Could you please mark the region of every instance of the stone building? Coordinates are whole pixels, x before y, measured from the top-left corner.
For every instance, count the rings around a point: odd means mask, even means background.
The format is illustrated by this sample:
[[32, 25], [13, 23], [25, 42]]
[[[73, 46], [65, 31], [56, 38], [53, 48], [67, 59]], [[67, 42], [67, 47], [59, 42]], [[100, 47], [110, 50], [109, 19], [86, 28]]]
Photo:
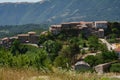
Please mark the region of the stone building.
[[26, 43], [29, 42], [29, 35], [27, 34], [19, 34], [18, 36], [18, 40], [22, 43]]
[[104, 38], [104, 29], [99, 29], [98, 32], [98, 37], [100, 38]]
[[94, 35], [95, 35], [101, 38], [105, 37], [104, 36], [104, 28], [106, 28], [107, 24], [107, 22], [103, 21], [90, 22], [86, 22], [83, 21], [79, 22], [73, 22], [63, 23], [59, 25], [51, 25], [51, 27], [49, 29], [50, 32], [56, 35], [60, 33], [60, 32], [64, 30], [65, 31], [67, 31], [65, 32], [69, 34], [69, 32], [73, 32], [73, 31], [78, 34], [82, 32], [83, 34], [84, 32], [84, 36], [89, 37], [87, 36]]
[[113, 62], [103, 63], [105, 64], [100, 64], [94, 67], [95, 71], [99, 74], [103, 74], [104, 73], [109, 72], [111, 65], [120, 61], [111, 61]]
[[19, 34], [18, 36], [14, 37], [8, 37], [1, 39], [0, 45], [6, 48], [10, 48], [12, 44], [14, 41], [14, 40], [18, 40], [22, 43], [29, 43], [34, 44], [38, 44], [39, 40], [39, 35], [35, 35], [37, 34], [34, 32], [28, 32], [28, 34]]
[[49, 27], [49, 31], [53, 33], [54, 34], [59, 34], [60, 33], [62, 29], [61, 30], [61, 25], [51, 25], [51, 27]]
[[28, 34], [19, 34], [18, 36], [18, 40], [22, 43], [30, 43], [37, 44], [39, 39], [39, 38], [38, 34], [37, 36], [35, 32], [28, 32]]
[[15, 40], [19, 38], [17, 37], [9, 37], [11, 38], [7, 37], [5, 39], [4, 37], [1, 41], [1, 46], [6, 48], [10, 48], [12, 44], [14, 41]]
[[99, 74], [103, 74], [104, 72], [108, 72], [109, 70], [109, 66], [110, 68], [111, 63], [106, 63], [102, 64], [95, 66], [95, 71]]

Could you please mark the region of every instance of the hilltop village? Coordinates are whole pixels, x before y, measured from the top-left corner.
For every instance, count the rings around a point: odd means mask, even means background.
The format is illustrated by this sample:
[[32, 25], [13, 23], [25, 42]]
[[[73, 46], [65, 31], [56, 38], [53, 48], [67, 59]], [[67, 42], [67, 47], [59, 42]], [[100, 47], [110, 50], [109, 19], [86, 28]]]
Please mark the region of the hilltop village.
[[80, 32], [82, 32], [85, 34], [83, 35], [87, 37], [94, 34], [95, 35], [99, 37], [100, 38], [104, 38], [104, 29], [108, 28], [107, 27], [107, 23], [109, 22], [105, 21], [101, 21], [89, 22], [80, 21], [82, 22], [75, 22], [63, 23], [60, 25], [51, 25], [50, 29], [49, 27], [50, 32], [56, 35], [60, 33], [60, 32], [64, 30], [68, 31], [71, 30], [75, 30], [78, 35]]
[[[77, 34], [78, 34], [82, 32], [85, 34], [83, 35], [87, 37], [93, 34], [99, 37], [100, 38], [104, 38], [104, 29], [108, 28], [107, 27], [107, 23], [109, 22], [105, 21], [101, 21], [89, 22], [80, 21], [82, 22], [73, 22], [63, 23], [60, 25], [51, 25], [49, 28], [49, 30], [53, 35], [57, 35], [58, 34], [64, 30], [66, 30], [68, 32], [72, 30], [74, 30], [76, 35]], [[17, 39], [18, 40], [22, 43], [25, 43], [38, 44], [39, 40], [39, 35], [36, 35], [36, 32], [28, 32], [28, 34], [18, 34], [17, 36], [13, 37], [8, 37], [1, 39], [0, 45], [4, 47], [8, 48], [12, 45], [13, 41]], [[42, 32], [43, 35], [45, 32]]]
[[[45, 35], [49, 33], [50, 33], [55, 37], [60, 34], [64, 33], [69, 37], [70, 37], [72, 32], [72, 35], [77, 35], [78, 37], [80, 34], [84, 34], [82, 35], [89, 40], [90, 35], [91, 36], [96, 36], [97, 38], [92, 37], [96, 40], [98, 39], [100, 42], [100, 46], [102, 45], [103, 47], [101, 48], [104, 48], [104, 43], [108, 50], [108, 51], [112, 51], [114, 50], [118, 56], [120, 60], [120, 52], [119, 47], [114, 46], [109, 43], [105, 38], [105, 31], [108, 27], [108, 22], [106, 21], [99, 21], [89, 22], [81, 21], [79, 22], [74, 22], [62, 23], [59, 25], [52, 25], [49, 27], [49, 31], [45, 31], [43, 32], [39, 35], [36, 34], [36, 32], [29, 32], [26, 34], [18, 34], [17, 36], [13, 37], [8, 37], [1, 39], [0, 45], [3, 47], [7, 48], [7, 49], [11, 48], [12, 45], [15, 40], [18, 40], [20, 43], [25, 44], [29, 44], [36, 45], [41, 48], [40, 46], [44, 47], [45, 45], [48, 48], [50, 48], [47, 46], [50, 46], [52, 50], [48, 49], [44, 48], [48, 53], [52, 53], [52, 51], [56, 53], [58, 51], [53, 50], [53, 48], [60, 50], [58, 45], [58, 43], [53, 44], [51, 44], [55, 42], [53, 41], [48, 40], [49, 43], [45, 42], [46, 38], [44, 39], [43, 40], [44, 44], [40, 43], [40, 35]], [[89, 43], [89, 41], [87, 43], [87, 40], [82, 41], [80, 44], [80, 47], [78, 44], [80, 43], [76, 42], [79, 41], [76, 37], [74, 40], [74, 36], [73, 37], [73, 42], [71, 38], [67, 43], [67, 41], [63, 41], [62, 46], [67, 48], [69, 45], [71, 49], [69, 50], [73, 49], [71, 48], [71, 44], [74, 49], [72, 54], [74, 55], [70, 56], [71, 62], [70, 62], [73, 67], [76, 70], [80, 70], [78, 69], [85, 67], [83, 68], [88, 69], [92, 66], [84, 61], [84, 60], [86, 57], [91, 55], [94, 56], [102, 52], [98, 45], [99, 45], [99, 42], [96, 41], [95, 43], [93, 42]], [[103, 73], [113, 62], [109, 62], [101, 65], [96, 65], [98, 66], [94, 67], [97, 73], [98, 72]], [[81, 56], [78, 54], [76, 53], [79, 53], [79, 49], [83, 55]], [[91, 49], [91, 51], [87, 46], [85, 45], [90, 45]], [[89, 44], [93, 43], [97, 45], [94, 46], [93, 44], [92, 46]], [[91, 40], [93, 41], [95, 40], [92, 40], [90, 37], [90, 41]], [[82, 43], [82, 46], [84, 47], [81, 47], [81, 43]], [[58, 47], [55, 47], [56, 44]], [[105, 62], [100, 62], [103, 63]], [[86, 41], [86, 43], [84, 42]], [[97, 62], [96, 64], [98, 64]], [[95, 49], [96, 48], [98, 49]], [[65, 57], [65, 54], [64, 55]], [[116, 56], [115, 57], [116, 59]], [[65, 64], [66, 66], [66, 63]]]

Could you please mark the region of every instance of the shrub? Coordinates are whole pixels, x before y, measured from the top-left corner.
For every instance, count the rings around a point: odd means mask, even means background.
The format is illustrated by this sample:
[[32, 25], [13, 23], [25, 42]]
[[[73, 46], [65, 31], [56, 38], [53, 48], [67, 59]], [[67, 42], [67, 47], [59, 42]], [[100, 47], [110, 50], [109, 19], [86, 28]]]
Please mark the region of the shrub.
[[110, 68], [110, 72], [118, 72], [119, 74], [120, 70], [120, 63], [114, 63], [116, 64], [112, 64]]

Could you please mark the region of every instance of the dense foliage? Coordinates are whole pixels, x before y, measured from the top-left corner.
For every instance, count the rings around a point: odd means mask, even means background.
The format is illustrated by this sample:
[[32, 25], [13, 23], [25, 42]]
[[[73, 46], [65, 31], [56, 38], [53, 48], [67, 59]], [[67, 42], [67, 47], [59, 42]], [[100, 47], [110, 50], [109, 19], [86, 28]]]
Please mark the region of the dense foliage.
[[105, 63], [114, 61], [118, 59], [118, 55], [114, 52], [107, 51], [105, 52], [100, 53], [95, 56], [91, 55], [86, 57], [84, 60], [92, 66], [96, 66], [96, 65]]
[[116, 72], [120, 73], [120, 63], [114, 63], [116, 64], [112, 64], [110, 68], [111, 73], [112, 72]]
[[110, 22], [108, 24], [108, 28], [105, 30], [105, 34], [109, 42], [114, 43], [115, 42], [119, 42], [119, 39], [116, 38], [119, 38], [120, 34], [120, 23], [118, 22]]
[[0, 51], [0, 65], [3, 66], [9, 67], [22, 68], [27, 68], [32, 67], [37, 69], [40, 70], [48, 68], [50, 69], [51, 64], [49, 63], [51, 63], [49, 59], [48, 55], [46, 51], [42, 49], [37, 49], [36, 47], [30, 46], [26, 46], [26, 47], [29, 51], [26, 52], [26, 54], [19, 54], [19, 53], [15, 55], [9, 51], [7, 50], [5, 50], [1, 48]]

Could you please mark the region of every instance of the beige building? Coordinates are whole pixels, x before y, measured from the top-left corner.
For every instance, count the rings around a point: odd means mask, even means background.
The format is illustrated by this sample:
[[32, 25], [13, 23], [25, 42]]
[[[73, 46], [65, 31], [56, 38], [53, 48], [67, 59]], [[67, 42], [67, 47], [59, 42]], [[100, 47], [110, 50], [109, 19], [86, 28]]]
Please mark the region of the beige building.
[[19, 34], [18, 36], [18, 40], [22, 43], [32, 43], [37, 44], [39, 39], [39, 38], [38, 34], [37, 36], [35, 32], [28, 32], [28, 34]]
[[39, 40], [39, 36], [35, 34], [37, 33], [34, 32], [28, 32], [28, 34], [19, 34], [18, 36], [14, 37], [8, 37], [1, 39], [0, 45], [6, 48], [12, 47], [11, 46], [14, 41], [14, 40], [18, 40], [22, 43], [29, 43], [34, 44], [38, 44]]
[[11, 46], [14, 41], [15, 40], [19, 38], [17, 37], [9, 37], [11, 38], [7, 37], [5, 39], [4, 37], [1, 41], [1, 46], [6, 47], [4, 48], [8, 48], [11, 47]]
[[51, 27], [49, 29], [50, 32], [56, 35], [60, 33], [62, 30], [66, 30], [66, 32], [68, 32], [72, 30], [76, 31], [76, 33], [80, 34], [78, 33], [82, 32], [86, 35], [83, 36], [87, 36], [86, 37], [90, 35], [95, 35], [101, 38], [105, 37], [104, 36], [104, 28], [108, 27], [107, 26], [107, 22], [106, 21], [102, 21], [90, 22], [86, 22], [83, 21], [79, 22], [73, 22], [63, 23], [59, 25], [51, 25]]
[[108, 24], [107, 26], [108, 22], [106, 21], [95, 21], [94, 24], [96, 28], [107, 28]]
[[51, 25], [51, 27], [49, 27], [49, 31], [53, 33], [53, 34], [57, 34], [61, 32], [62, 28], [61, 25]]
[[98, 32], [98, 36], [99, 38], [103, 38], [104, 36], [104, 29], [99, 29]]

